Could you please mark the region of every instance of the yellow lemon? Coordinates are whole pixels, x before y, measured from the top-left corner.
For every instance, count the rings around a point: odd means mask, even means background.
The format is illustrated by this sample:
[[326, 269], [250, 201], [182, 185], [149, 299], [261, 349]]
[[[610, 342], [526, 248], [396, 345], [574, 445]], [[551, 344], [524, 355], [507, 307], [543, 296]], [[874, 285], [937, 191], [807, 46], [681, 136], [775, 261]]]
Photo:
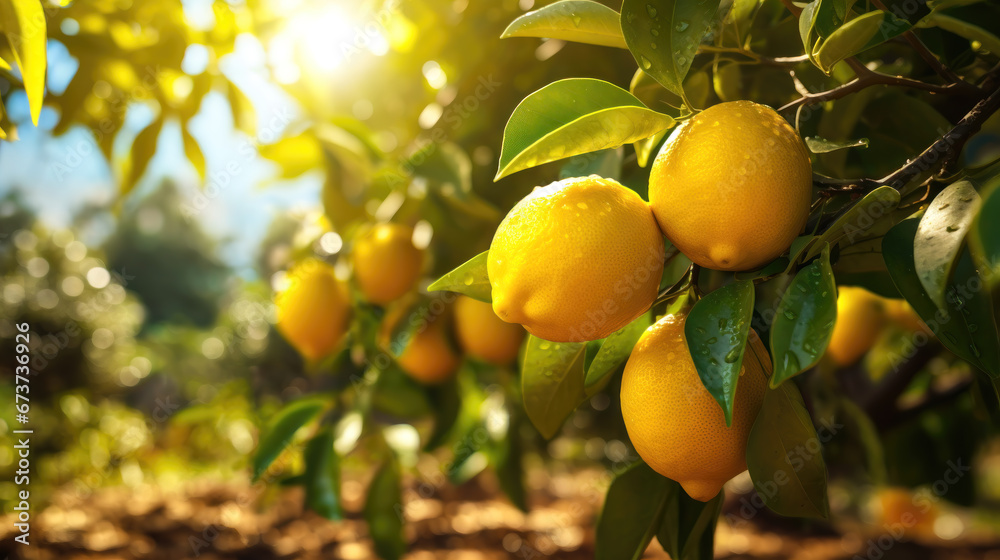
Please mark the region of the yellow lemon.
[[412, 289], [420, 275], [423, 264], [424, 255], [422, 250], [415, 247], [412, 241], [413, 231], [410, 227], [398, 224], [382, 223], [370, 228], [358, 237], [352, 252], [352, 260], [355, 280], [359, 289], [367, 301], [380, 305], [384, 305], [398, 299]]
[[886, 322], [885, 300], [863, 288], [851, 286], [840, 286], [838, 290], [837, 309], [837, 318], [826, 353], [837, 365], [844, 366], [853, 364], [873, 347]]
[[810, 159], [803, 141], [793, 128], [771, 108], [748, 101], [733, 101], [712, 106], [678, 126], [665, 143], [652, 165], [649, 186], [650, 205], [663, 232], [674, 245], [695, 263], [716, 270], [748, 270], [764, 265], [783, 253], [802, 230], [808, 217], [812, 192], [812, 177]]
[[602, 338], [622, 328], [645, 311], [655, 299], [663, 269], [664, 243], [650, 209], [638, 194], [612, 180], [593, 176], [566, 179], [535, 190], [513, 207], [498, 228], [490, 246], [488, 268], [494, 312], [504, 321], [521, 324], [531, 333], [543, 339], [559, 342], [576, 342]]
[[928, 495], [921, 496], [911, 493], [908, 489], [892, 487], [882, 489], [877, 493], [878, 517], [878, 528], [883, 529], [888, 527], [894, 530], [902, 529], [905, 534], [913, 536], [930, 536], [934, 534], [933, 527], [939, 513], [937, 506], [931, 500]]
[[738, 380], [733, 411], [732, 425], [727, 427], [722, 409], [703, 385], [688, 349], [684, 332], [684, 315], [667, 315], [645, 331], [634, 348], [624, 370], [620, 392], [622, 413], [630, 440], [643, 460], [657, 472], [680, 483], [688, 495], [697, 500], [708, 501], [717, 495], [726, 481], [746, 470], [746, 447], [750, 429], [760, 409], [771, 369], [770, 359], [758, 336], [751, 330]]
[[457, 338], [465, 352], [469, 355], [496, 365], [506, 365], [512, 363], [518, 354], [525, 332], [519, 325], [504, 322], [497, 317], [489, 303], [484, 303], [466, 296], [459, 296], [455, 304], [455, 327]]
[[335, 277], [333, 266], [315, 259], [308, 259], [293, 267], [288, 273], [288, 286], [275, 297], [277, 312], [277, 329], [304, 357], [314, 361], [327, 356], [340, 344], [346, 332], [351, 308], [347, 286]]
[[[427, 312], [411, 313], [412, 307], [400, 307], [387, 315], [382, 332], [383, 346], [397, 351], [396, 362], [404, 372], [417, 381], [426, 384], [436, 384], [447, 380], [454, 374], [460, 363], [460, 357], [454, 349], [449, 339], [448, 328], [451, 321], [450, 309], [431, 306], [417, 308]], [[400, 321], [407, 321], [413, 330], [401, 352], [391, 346], [398, 342], [392, 339], [392, 333], [399, 330]]]

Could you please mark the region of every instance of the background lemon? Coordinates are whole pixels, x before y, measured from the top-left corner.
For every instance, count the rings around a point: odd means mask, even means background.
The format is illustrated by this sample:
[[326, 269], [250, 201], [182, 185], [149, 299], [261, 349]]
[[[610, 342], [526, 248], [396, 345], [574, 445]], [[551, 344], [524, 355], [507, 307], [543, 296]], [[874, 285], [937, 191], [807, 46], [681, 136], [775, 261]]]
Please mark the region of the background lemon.
[[912, 536], [934, 536], [933, 527], [939, 513], [937, 506], [927, 496], [921, 497], [915, 495], [905, 488], [891, 487], [881, 489], [877, 494], [877, 527], [882, 528], [887, 526], [897, 530], [902, 527], [905, 534]]
[[346, 332], [351, 308], [348, 290], [345, 284], [335, 277], [333, 267], [317, 259], [310, 259], [302, 262], [288, 271], [289, 284], [275, 299], [277, 310], [277, 330], [308, 360], [317, 360], [331, 353], [340, 343]]
[[689, 496], [705, 502], [717, 495], [725, 482], [746, 469], [746, 448], [749, 432], [761, 405], [771, 368], [767, 353], [756, 333], [752, 330], [739, 375], [731, 425], [727, 427], [720, 405], [703, 386], [688, 349], [684, 333], [685, 316], [667, 315], [646, 330], [637, 343], [625, 367], [620, 393], [622, 413], [630, 440], [643, 460], [657, 472], [680, 483]]
[[462, 347], [467, 354], [496, 365], [506, 365], [512, 363], [518, 354], [525, 332], [519, 325], [504, 322], [496, 316], [491, 305], [465, 296], [459, 296], [454, 306], [456, 335]]
[[826, 353], [837, 365], [844, 366], [853, 364], [872, 348], [886, 323], [886, 311], [885, 300], [863, 288], [851, 286], [839, 286], [837, 303], [837, 318]]
[[904, 329], [911, 332], [922, 332], [929, 336], [933, 336], [933, 332], [927, 326], [908, 302], [904, 299], [886, 299], [885, 306], [887, 317]]
[[488, 266], [494, 312], [504, 321], [520, 323], [531, 333], [543, 339], [560, 342], [573, 342], [602, 338], [621, 328], [645, 311], [655, 298], [663, 269], [664, 247], [662, 235], [648, 206], [636, 193], [612, 180], [591, 176], [564, 180], [536, 189], [513, 208], [498, 227], [490, 248]]
[[449, 339], [449, 328], [451, 320], [450, 309], [444, 313], [427, 313], [419, 315], [410, 314], [411, 306], [398, 307], [387, 315], [382, 328], [382, 345], [390, 349], [395, 342], [392, 338], [392, 334], [403, 320], [416, 322], [413, 332], [402, 351], [395, 349], [397, 354], [396, 361], [400, 368], [412, 378], [424, 384], [437, 384], [449, 379], [459, 366], [460, 358]]
[[716, 270], [747, 270], [766, 264], [787, 249], [806, 223], [812, 192], [811, 164], [805, 145], [794, 129], [771, 108], [748, 101], [733, 101], [712, 106], [678, 126], [661, 149], [652, 166], [649, 187], [650, 205], [663, 232], [686, 256], [699, 265]]
[[367, 301], [380, 305], [384, 305], [399, 298], [411, 290], [420, 275], [423, 264], [423, 251], [414, 246], [412, 241], [413, 229], [402, 224], [382, 223], [370, 228], [359, 236], [352, 251], [352, 259], [355, 279], [358, 287]]

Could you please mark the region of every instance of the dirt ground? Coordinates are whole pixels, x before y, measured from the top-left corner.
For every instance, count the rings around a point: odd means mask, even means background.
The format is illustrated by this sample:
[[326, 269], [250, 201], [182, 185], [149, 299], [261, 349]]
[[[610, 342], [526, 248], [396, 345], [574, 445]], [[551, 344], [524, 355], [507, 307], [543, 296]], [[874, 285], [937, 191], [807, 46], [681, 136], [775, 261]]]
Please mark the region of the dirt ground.
[[[33, 522], [30, 547], [14, 543], [13, 516], [8, 516], [0, 527], [0, 553], [19, 560], [232, 560], [327, 559], [359, 560], [375, 558], [361, 517], [364, 483], [356, 480], [345, 482], [342, 490], [347, 519], [335, 524], [303, 510], [301, 489], [261, 490], [244, 482], [194, 481], [170, 492], [153, 487], [104, 489], [85, 495], [72, 491], [59, 492]], [[498, 493], [489, 477], [481, 476], [458, 488], [446, 487], [438, 489], [410, 481], [404, 499], [410, 552], [406, 560], [533, 560], [537, 559], [588, 560], [593, 558], [593, 524], [607, 480], [603, 472], [587, 471], [551, 476], [533, 482], [531, 512], [524, 513], [496, 497]], [[717, 533], [716, 558], [733, 559], [858, 560], [1000, 560], [1000, 543], [923, 546], [878, 535], [841, 535], [829, 530], [811, 535], [753, 525], [734, 527], [721, 521]], [[666, 560], [667, 556], [654, 540], [643, 558]]]

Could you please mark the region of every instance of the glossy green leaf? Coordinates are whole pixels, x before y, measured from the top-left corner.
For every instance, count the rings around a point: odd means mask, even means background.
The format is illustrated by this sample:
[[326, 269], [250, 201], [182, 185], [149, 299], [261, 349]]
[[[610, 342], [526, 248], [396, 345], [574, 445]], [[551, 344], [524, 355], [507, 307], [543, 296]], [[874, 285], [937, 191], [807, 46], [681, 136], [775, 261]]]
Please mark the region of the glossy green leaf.
[[626, 42], [640, 68], [673, 93], [685, 97], [683, 84], [703, 38], [710, 32], [717, 21], [717, 11], [720, 5], [720, 0], [704, 0], [697, 2], [678, 0], [623, 0], [621, 22], [622, 31]]
[[841, 398], [838, 404], [847, 419], [854, 424], [861, 444], [865, 451], [868, 465], [868, 473], [873, 484], [878, 485], [886, 484], [887, 476], [884, 450], [878, 430], [874, 423], [865, 411], [853, 401], [847, 398]]
[[523, 465], [523, 452], [522, 439], [520, 435], [520, 413], [511, 410], [507, 433], [500, 441], [495, 442], [495, 448], [493, 454], [493, 462], [500, 487], [503, 492], [517, 508], [523, 511], [528, 512], [527, 495], [524, 483], [525, 472]]
[[[915, 219], [907, 219], [892, 228], [883, 239], [883, 258], [894, 283], [899, 291], [945, 347], [963, 359], [995, 376], [1000, 374], [1000, 367], [995, 365], [998, 349], [996, 323], [992, 316], [992, 301], [987, 291], [982, 289], [982, 282], [975, 274], [975, 268], [968, 253], [964, 251], [957, 264], [945, 301], [945, 308], [939, 308], [925, 291], [916, 273], [913, 254], [913, 246], [919, 221]], [[981, 358], [987, 356], [985, 363]]]
[[132, 191], [145, 172], [156, 151], [159, 136], [163, 126], [163, 118], [157, 118], [152, 123], [137, 134], [130, 150], [127, 169], [120, 187], [120, 193], [123, 197]]
[[819, 8], [820, 0], [814, 0], [804, 6], [798, 18], [798, 26], [800, 37], [802, 41], [805, 52], [811, 59], [813, 54], [817, 39], [815, 31], [816, 20]]
[[945, 295], [956, 260], [963, 247], [965, 236], [971, 227], [981, 205], [981, 199], [971, 182], [963, 180], [955, 183], [943, 190], [932, 202], [925, 212], [919, 223], [914, 241], [913, 255], [917, 274], [928, 296], [940, 307], [945, 307]]
[[614, 479], [609, 487], [601, 513], [596, 526], [595, 543], [595, 560], [639, 560], [659, 529], [664, 513], [681, 488], [677, 483], [658, 474], [643, 462], [636, 462]]
[[453, 142], [443, 142], [441, 143], [430, 143], [409, 157], [404, 164], [404, 168], [412, 169], [412, 174], [428, 179], [434, 188], [449, 193], [461, 199], [467, 196], [472, 190], [472, 164], [471, 160], [464, 150]]
[[641, 168], [645, 168], [650, 161], [650, 158], [655, 150], [667, 134], [668, 131], [661, 131], [648, 138], [638, 141], [633, 144], [637, 158], [637, 163]]
[[646, 138], [674, 125], [674, 118], [648, 109], [630, 93], [608, 82], [586, 78], [572, 78], [554, 82], [529, 95], [515, 108], [505, 128], [496, 180], [518, 171], [574, 155], [617, 147]]
[[934, 11], [921, 21], [921, 27], [927, 27], [931, 26], [940, 28], [960, 36], [970, 41], [978, 41], [984, 49], [994, 53], [1000, 52], [1000, 37], [985, 28], [938, 11]]
[[652, 314], [647, 312], [620, 330], [608, 336], [601, 344], [597, 353], [588, 365], [584, 383], [587, 395], [593, 395], [602, 390], [618, 367], [628, 359], [634, 346], [645, 331], [652, 324]]
[[624, 150], [620, 147], [616, 149], [610, 149], [573, 156], [560, 168], [559, 179], [597, 175], [601, 177], [613, 179], [617, 181], [621, 179]]
[[252, 478], [256, 482], [260, 477], [280, 454], [291, 442], [296, 432], [307, 423], [317, 417], [328, 405], [323, 399], [309, 398], [290, 403], [277, 413], [270, 422], [267, 428], [263, 430], [252, 464], [253, 469]]
[[341, 520], [343, 514], [340, 501], [340, 479], [339, 458], [334, 449], [334, 434], [332, 429], [328, 427], [323, 429], [307, 443], [304, 453], [306, 467], [304, 479], [306, 506], [326, 518], [332, 520]]
[[970, 245], [985, 278], [992, 285], [996, 285], [1000, 279], [1000, 220], [995, 218], [1000, 215], [1000, 187], [995, 187], [986, 194], [968, 237]]
[[487, 268], [489, 251], [485, 251], [438, 279], [428, 287], [428, 291], [448, 291], [460, 293], [486, 303], [492, 303], [492, 293]]
[[784, 383], [777, 387], [766, 391], [761, 409], [750, 431], [747, 447], [747, 464], [758, 495], [771, 510], [784, 516], [825, 518], [830, 514], [827, 492], [827, 469], [820, 449], [820, 441], [809, 415], [804, 406], [800, 392], [794, 383]]
[[198, 143], [186, 128], [182, 126], [181, 128], [183, 144], [186, 157], [195, 169], [200, 179], [204, 182], [206, 175], [206, 163], [204, 155]]
[[833, 152], [839, 150], [851, 148], [867, 148], [869, 143], [868, 138], [862, 138], [857, 140], [839, 141], [833, 141], [818, 137], [808, 137], [804, 139], [810, 152], [818, 154]]
[[406, 544], [403, 533], [403, 507], [399, 466], [395, 458], [390, 457], [381, 466], [370, 483], [363, 511], [370, 535], [373, 541], [376, 554], [383, 560], [399, 560], [406, 552]]
[[709, 560], [713, 559], [715, 529], [725, 496], [723, 491], [707, 502], [702, 502], [689, 497], [679, 486], [672, 495], [664, 514], [657, 535], [657, 539], [670, 556], [679, 560]]
[[770, 334], [771, 354], [774, 360], [774, 372], [770, 379], [770, 386], [775, 387], [792, 377], [812, 367], [822, 358], [831, 337], [837, 314], [836, 302], [837, 298], [836, 285], [829, 259], [828, 245], [820, 257], [799, 271], [789, 286], [776, 311]]
[[585, 343], [556, 343], [540, 339], [532, 335], [527, 342], [521, 376], [524, 407], [529, 418], [538, 431], [547, 439], [556, 435], [566, 419], [587, 397], [584, 387], [584, 375]]
[[857, 17], [842, 25], [821, 43], [815, 51], [814, 62], [822, 70], [828, 73], [832, 71], [834, 65], [841, 61], [887, 41], [910, 29], [910, 24], [890, 13], [875, 10]]
[[816, 10], [814, 28], [822, 38], [829, 37], [839, 29], [846, 19], [855, 0], [818, 0]]
[[38, 0], [0, 0], [0, 28], [6, 37], [15, 61], [20, 71], [30, 110], [32, 122], [37, 127], [45, 90], [47, 58], [46, 49], [47, 41], [46, 18], [42, 3]]
[[561, 0], [527, 13], [514, 20], [502, 34], [500, 38], [519, 37], [534, 37], [558, 39], [575, 42], [627, 49], [620, 26], [618, 12], [602, 4], [589, 0]]
[[731, 425], [734, 400], [753, 312], [754, 298], [754, 287], [752, 281], [738, 281], [711, 292], [696, 303], [686, 319], [684, 328], [687, 344], [702, 383], [723, 409], [727, 425]]
[[433, 450], [444, 444], [457, 422], [461, 409], [462, 399], [459, 389], [458, 379], [452, 379], [444, 383], [429, 387], [427, 391], [429, 401], [434, 419], [434, 427], [423, 448], [428, 451]]
[[833, 247], [843, 240], [848, 244], [865, 239], [872, 227], [878, 222], [881, 217], [897, 208], [900, 202], [900, 193], [890, 186], [882, 186], [869, 193], [845, 212], [819, 236], [810, 245], [803, 262], [817, 256], [823, 249], [825, 243]]

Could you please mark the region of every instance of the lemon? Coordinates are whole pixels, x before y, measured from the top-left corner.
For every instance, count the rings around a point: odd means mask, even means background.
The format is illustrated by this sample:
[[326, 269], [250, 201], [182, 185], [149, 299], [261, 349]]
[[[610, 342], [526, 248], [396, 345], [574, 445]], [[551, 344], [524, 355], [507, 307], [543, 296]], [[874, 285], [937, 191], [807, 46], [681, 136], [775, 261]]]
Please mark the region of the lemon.
[[406, 306], [397, 308], [386, 316], [381, 334], [383, 346], [389, 350], [397, 341], [391, 339], [393, 331], [397, 331], [401, 321], [408, 321], [414, 329], [401, 352], [396, 349], [396, 362], [405, 373], [418, 382], [430, 385], [444, 382], [454, 374], [460, 363], [460, 356], [456, 353], [449, 339], [450, 309], [446, 308], [442, 311], [435, 312], [437, 306], [428, 306], [429, 312], [417, 314], [408, 313], [413, 308]]
[[490, 246], [488, 268], [494, 311], [503, 321], [522, 324], [533, 335], [555, 342], [576, 342], [602, 338], [622, 328], [645, 311], [655, 299], [663, 269], [664, 243], [650, 209], [639, 195], [614, 181], [594, 176], [566, 179], [538, 188], [515, 205], [499, 226]]
[[733, 101], [712, 106], [678, 126], [662, 147], [652, 166], [649, 185], [650, 204], [663, 233], [677, 248], [698, 265], [717, 270], [748, 270], [764, 265], [783, 253], [804, 227], [810, 208], [812, 176], [809, 156], [803, 141], [793, 128], [771, 108], [748, 101]]
[[938, 508], [927, 495], [922, 497], [915, 495], [905, 488], [891, 487], [879, 490], [876, 497], [879, 528], [890, 527], [896, 530], [902, 528], [905, 534], [911, 536], [934, 536], [933, 527], [939, 513]]
[[758, 336], [751, 330], [737, 385], [731, 426], [727, 427], [721, 407], [703, 385], [688, 349], [684, 333], [684, 315], [667, 315], [646, 330], [634, 348], [623, 373], [620, 395], [622, 412], [629, 438], [642, 459], [657, 472], [680, 483], [690, 497], [706, 502], [717, 495], [726, 481], [746, 470], [746, 447], [750, 429], [760, 409], [771, 369], [770, 360]]
[[341, 342], [346, 332], [351, 309], [349, 295], [346, 285], [335, 277], [333, 266], [315, 259], [309, 259], [303, 261], [288, 271], [288, 286], [275, 297], [277, 312], [277, 329], [305, 358], [315, 361], [331, 353]]
[[525, 333], [520, 326], [502, 321], [497, 317], [489, 303], [484, 303], [466, 296], [459, 296], [455, 304], [455, 329], [458, 340], [466, 354], [496, 365], [508, 365], [516, 359]]
[[352, 252], [352, 260], [355, 280], [359, 289], [367, 301], [380, 305], [385, 305], [401, 297], [411, 290], [420, 276], [424, 257], [423, 251], [414, 246], [412, 241], [413, 231], [410, 227], [398, 224], [382, 223], [374, 226], [362, 233], [356, 242]]
[[863, 288], [851, 286], [839, 286], [837, 303], [837, 318], [826, 353], [837, 365], [844, 366], [853, 364], [872, 348], [886, 323], [886, 315], [885, 300]]

